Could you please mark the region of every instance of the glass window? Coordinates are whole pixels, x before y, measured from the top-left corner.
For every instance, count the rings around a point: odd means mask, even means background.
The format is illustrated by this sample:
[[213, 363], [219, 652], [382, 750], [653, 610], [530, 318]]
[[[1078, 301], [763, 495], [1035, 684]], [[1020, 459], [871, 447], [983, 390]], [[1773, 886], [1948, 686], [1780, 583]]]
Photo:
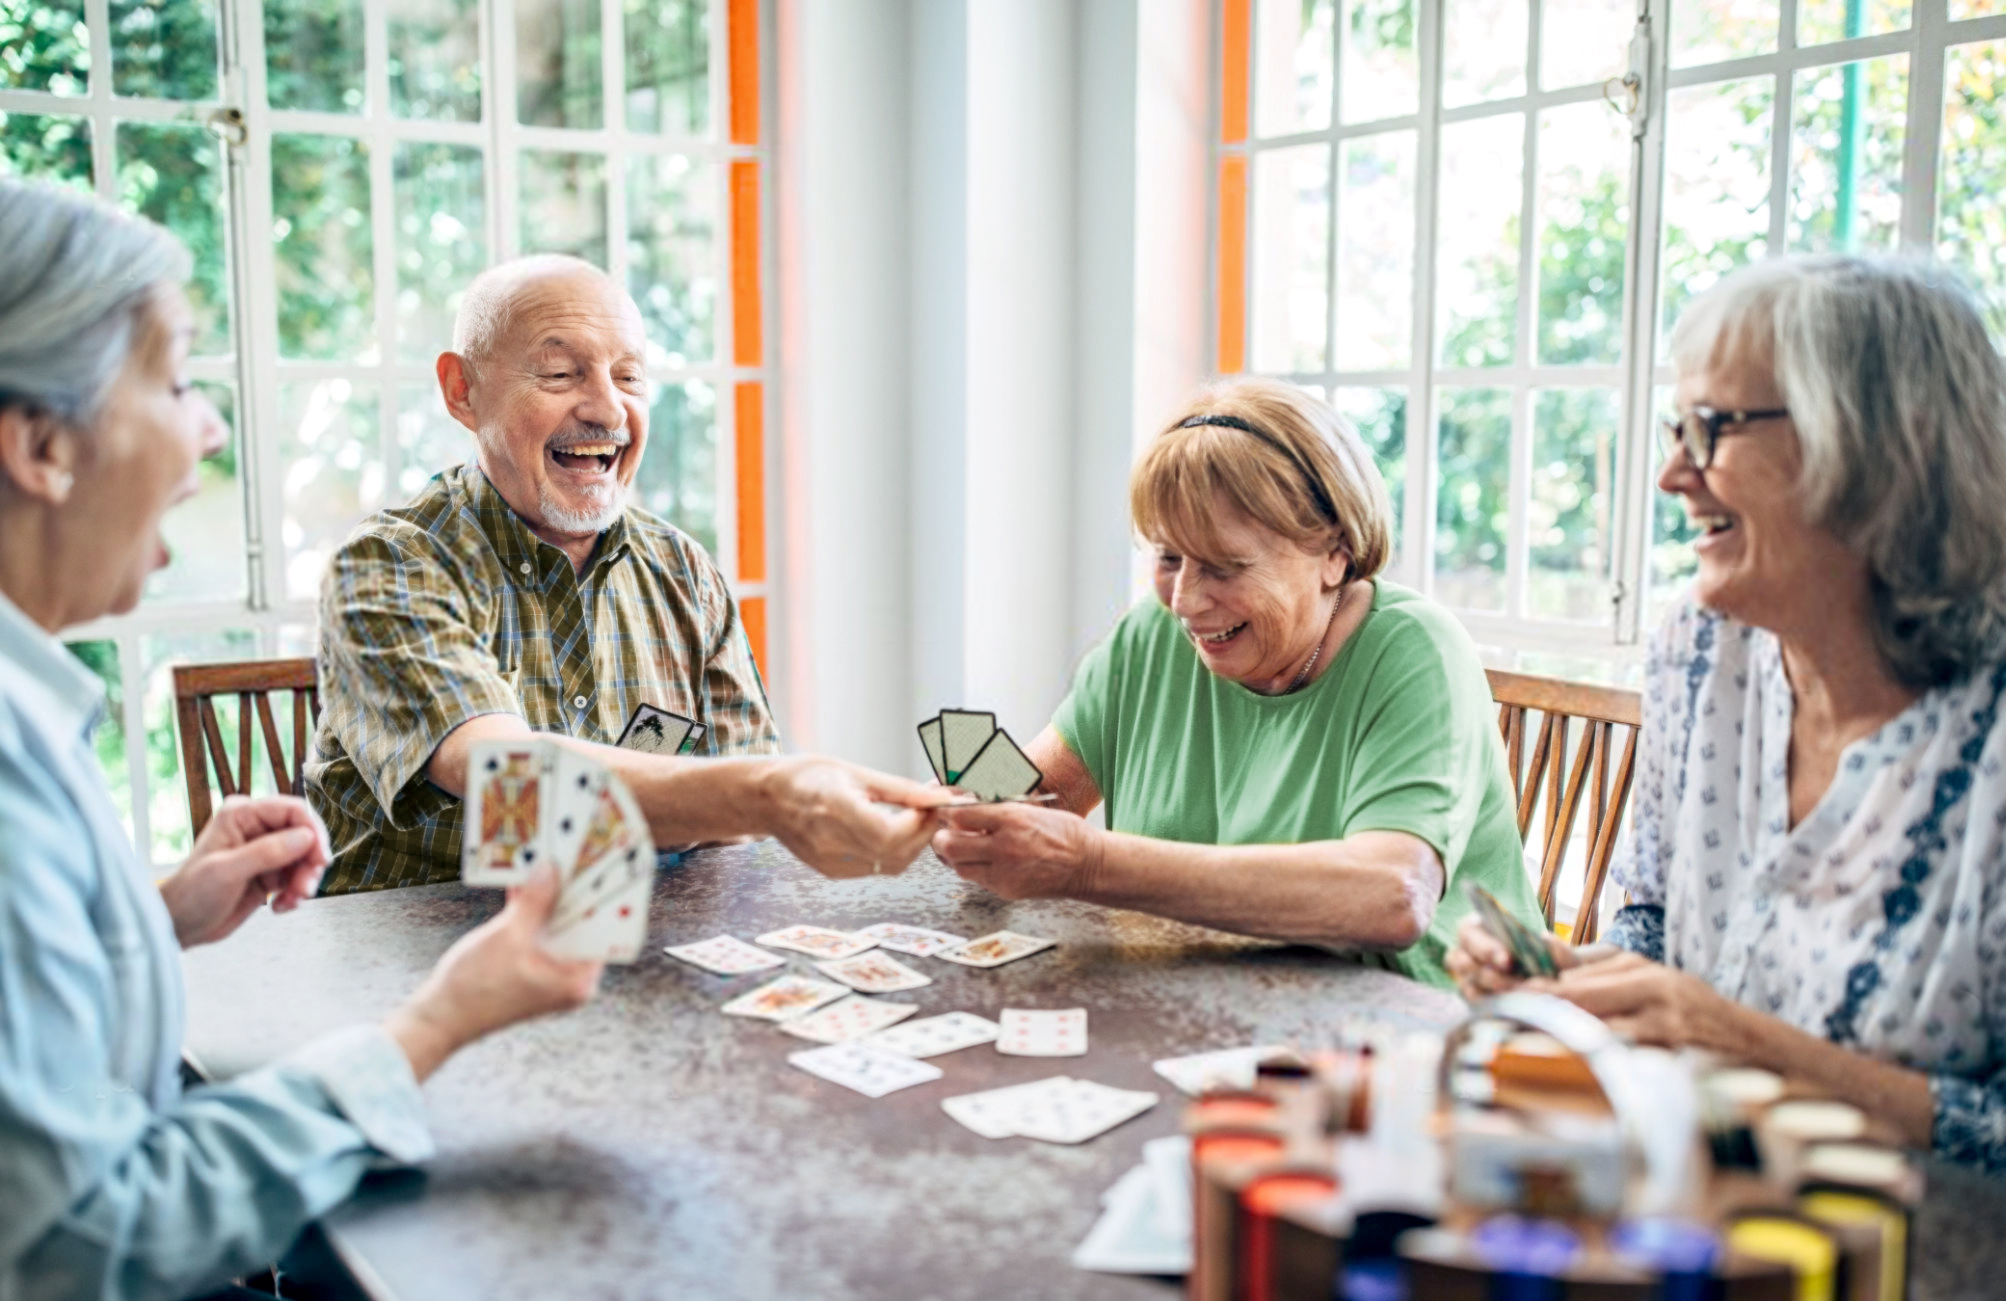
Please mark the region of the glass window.
[[114, 92], [124, 97], [209, 101], [217, 96], [219, 57], [217, 16], [213, 0], [111, 0], [108, 9]]
[[1437, 262], [1437, 312], [1441, 333], [1440, 358], [1445, 367], [1507, 366], [1514, 360], [1517, 323], [1524, 117], [1515, 113], [1450, 124], [1442, 129]]
[[1329, 147], [1320, 144], [1259, 152], [1255, 157], [1253, 170], [1251, 348], [1254, 367], [1266, 371], [1321, 371], [1324, 367], [1327, 320], [1330, 202]]
[[1255, 15], [1255, 131], [1264, 138], [1324, 129], [1330, 121], [1334, 55], [1334, 0], [1257, 0]]
[[262, 0], [268, 103], [275, 108], [359, 114], [364, 108], [365, 50], [362, 0]]
[[519, 155], [520, 197], [520, 246], [524, 252], [559, 252], [579, 257], [603, 268], [608, 265], [608, 205], [605, 154], [525, 150]]
[[599, 0], [515, 0], [518, 120], [526, 125], [587, 129], [603, 126], [603, 76]]
[[1362, 137], [1342, 143], [1335, 318], [1335, 367], [1341, 370], [1373, 370], [1405, 367], [1411, 355], [1414, 253], [1416, 133], [1402, 131]]
[[1528, 0], [1446, 0], [1443, 85], [1443, 106], [1452, 108], [1525, 94], [1529, 11]]
[[85, 0], [0, 0], [0, 89], [43, 92], [63, 96], [82, 96], [89, 93], [90, 49]]
[[397, 306], [400, 354], [404, 359], [427, 364], [452, 344], [452, 324], [465, 288], [487, 263], [483, 154], [479, 147], [407, 142], [396, 146], [393, 167], [396, 202]]
[[702, 136], [710, 129], [710, 46], [708, 5], [701, 0], [625, 0], [625, 109], [627, 130], [655, 134]]
[[392, 112], [401, 118], [478, 121], [481, 111], [480, 27], [477, 0], [401, 0], [386, 16], [389, 56], [388, 69]]
[[716, 165], [697, 163], [683, 153], [631, 157], [627, 173], [628, 289], [638, 302], [648, 333], [652, 364], [680, 365], [709, 360], [714, 354], [713, 324], [718, 289], [714, 241], [719, 183]]
[[141, 213], [174, 233], [190, 251], [194, 271], [186, 287], [195, 314], [197, 331], [192, 350], [195, 355], [218, 356], [230, 353], [229, 291], [222, 150], [214, 137], [195, 123], [117, 123], [115, 139], [120, 202], [130, 210]]
[[1504, 611], [1509, 513], [1508, 488], [1512, 417], [1512, 391], [1504, 388], [1443, 389], [1439, 394], [1438, 469], [1440, 482], [1436, 501], [1435, 590], [1444, 603], [1467, 610]]
[[1529, 556], [1527, 606], [1532, 617], [1583, 621], [1606, 620], [1610, 613], [1609, 567], [1612, 559], [1612, 520], [1615, 454], [1619, 428], [1619, 393], [1613, 389], [1550, 389], [1533, 394], [1533, 463], [1527, 510]]
[[273, 243], [278, 295], [278, 333], [282, 357], [368, 363], [376, 360], [373, 247], [367, 143], [351, 137], [279, 134], [271, 141]]
[[1417, 110], [1419, 93], [1415, 0], [1345, 0], [1340, 87], [1343, 117], [1347, 124], [1413, 115]]
[[2006, 40], [1951, 47], [1945, 69], [1945, 103], [1937, 181], [1937, 236], [1939, 253], [1972, 277], [1991, 302], [1990, 322], [1997, 338], [2006, 339], [2006, 103], [2001, 103], [1999, 88], [2006, 85]]
[[716, 409], [715, 389], [703, 382], [660, 385], [650, 410], [648, 439], [636, 483], [643, 507], [683, 530], [714, 554], [717, 549], [718, 487]]
[[1779, 21], [1779, 0], [1670, 0], [1671, 67], [1678, 68], [1709, 64], [1772, 52], [1777, 48]]
[[0, 112], [0, 175], [17, 176], [56, 183], [85, 192], [92, 190], [91, 124], [88, 118], [63, 115]]
[[1794, 84], [1791, 175], [1786, 242], [1790, 251], [1891, 251], [1899, 241], [1908, 89], [1908, 56], [1896, 56], [1824, 67], [1800, 74]]

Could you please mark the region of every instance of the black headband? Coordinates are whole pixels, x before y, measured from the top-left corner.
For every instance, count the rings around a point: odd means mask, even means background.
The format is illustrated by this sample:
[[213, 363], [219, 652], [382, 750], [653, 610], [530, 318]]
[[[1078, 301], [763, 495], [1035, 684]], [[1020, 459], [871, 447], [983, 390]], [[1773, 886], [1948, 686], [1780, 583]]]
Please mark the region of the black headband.
[[1340, 517], [1320, 480], [1298, 454], [1282, 441], [1240, 417], [1222, 413], [1205, 413], [1187, 418], [1177, 427], [1217, 426], [1235, 429], [1251, 435], [1284, 455], [1298, 470], [1307, 485], [1315, 503], [1333, 525], [1340, 523]]

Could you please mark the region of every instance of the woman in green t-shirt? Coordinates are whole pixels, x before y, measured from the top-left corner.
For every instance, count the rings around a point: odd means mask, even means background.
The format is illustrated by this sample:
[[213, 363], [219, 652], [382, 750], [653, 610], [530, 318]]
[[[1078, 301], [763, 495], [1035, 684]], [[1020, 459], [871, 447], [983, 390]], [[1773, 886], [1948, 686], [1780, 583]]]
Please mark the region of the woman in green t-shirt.
[[[1328, 405], [1292, 385], [1247, 378], [1209, 389], [1151, 444], [1131, 475], [1130, 504], [1135, 529], [1153, 550], [1156, 599], [1138, 603], [1085, 659], [1056, 717], [1028, 749], [1059, 809], [1011, 803], [948, 809], [934, 848], [961, 875], [1010, 898], [1069, 896], [1249, 934], [1386, 953], [1399, 971], [1449, 986], [1442, 959], [1468, 906], [1461, 883], [1476, 881], [1529, 924], [1539, 925], [1486, 678], [1468, 636], [1447, 612], [1414, 592], [1374, 578], [1390, 553], [1391, 510], [1385, 487], [1362, 444]], [[1107, 831], [1088, 826], [1083, 815], [1105, 801]]]

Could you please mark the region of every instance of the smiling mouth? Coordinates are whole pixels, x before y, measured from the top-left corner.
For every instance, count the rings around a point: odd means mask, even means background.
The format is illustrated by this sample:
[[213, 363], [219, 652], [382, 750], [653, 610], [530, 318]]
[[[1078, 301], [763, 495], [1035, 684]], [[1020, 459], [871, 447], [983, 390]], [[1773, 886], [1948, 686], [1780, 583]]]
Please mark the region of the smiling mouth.
[[1195, 642], [1204, 647], [1213, 648], [1221, 647], [1230, 642], [1249, 626], [1245, 621], [1241, 623], [1215, 633], [1201, 633], [1187, 627], [1187, 634]]
[[549, 453], [553, 462], [561, 468], [581, 473], [606, 473], [613, 468], [624, 445], [617, 442], [604, 441], [574, 444], [561, 448], [552, 448]]
[[1729, 531], [1736, 527], [1734, 516], [1721, 514], [1695, 515], [1690, 517], [1692, 523], [1699, 528], [1703, 536], [1712, 537]]

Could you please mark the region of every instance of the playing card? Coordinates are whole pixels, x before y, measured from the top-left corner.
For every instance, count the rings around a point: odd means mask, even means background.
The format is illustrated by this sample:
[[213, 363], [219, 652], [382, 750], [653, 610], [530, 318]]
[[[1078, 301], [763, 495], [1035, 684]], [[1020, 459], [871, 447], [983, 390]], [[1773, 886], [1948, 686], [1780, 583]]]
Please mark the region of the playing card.
[[790, 1063], [821, 1078], [854, 1090], [872, 1099], [895, 1091], [942, 1078], [940, 1069], [911, 1058], [877, 1050], [855, 1043], [837, 1043], [823, 1047], [788, 1054]]
[[910, 955], [925, 957], [967, 942], [965, 937], [925, 928], [894, 923], [881, 923], [852, 933], [856, 938], [873, 940], [879, 948]]
[[982, 1137], [996, 1139], [1015, 1136], [1019, 1100], [1033, 1096], [1057, 1084], [1070, 1083], [1068, 1077], [1059, 1076], [1039, 1081], [942, 1099], [942, 1108], [950, 1117]]
[[849, 995], [850, 991], [840, 985], [796, 975], [786, 975], [728, 1002], [720, 1009], [724, 1014], [782, 1021], [805, 1014], [823, 1005]]
[[1001, 1031], [997, 1023], [966, 1012], [952, 1012], [923, 1019], [904, 1022], [874, 1034], [870, 1040], [871, 1046], [917, 1058], [927, 1058], [994, 1041]]
[[848, 957], [876, 947], [876, 941], [847, 933], [809, 925], [797, 925], [755, 937], [758, 944], [793, 950], [817, 958], [830, 960]]
[[940, 717], [936, 716], [919, 724], [917, 729], [930, 765], [937, 780], [947, 785], [942, 736], [942, 726]]
[[553, 957], [623, 963], [634, 962], [645, 945], [648, 910], [653, 884], [651, 876], [643, 875], [589, 906], [572, 921], [559, 928], [554, 919], [543, 939], [543, 946]]
[[1251, 1089], [1255, 1083], [1257, 1067], [1268, 1060], [1289, 1054], [1291, 1050], [1284, 1046], [1270, 1045], [1219, 1050], [1160, 1060], [1152, 1064], [1156, 1072], [1185, 1094], [1197, 1097], [1213, 1089]]
[[1066, 1079], [1016, 1099], [1013, 1126], [1016, 1135], [1053, 1143], [1070, 1144], [1083, 1142], [1149, 1110], [1160, 1098], [1156, 1093], [1118, 1089], [1084, 1080]]
[[546, 848], [550, 860], [557, 863], [567, 879], [575, 874], [576, 858], [589, 822], [610, 774], [589, 755], [554, 746], [549, 765], [544, 803]]
[[997, 1052], [1009, 1055], [1055, 1057], [1084, 1055], [1087, 1050], [1087, 1011], [1081, 1008], [1057, 1010], [1032, 1010], [1004, 1008], [1000, 1015], [1001, 1032], [997, 1041]]
[[616, 744], [621, 748], [659, 755], [675, 755], [683, 752], [682, 748], [693, 730], [700, 729], [694, 721], [647, 704], [640, 704], [635, 709]]
[[985, 968], [999, 966], [1055, 946], [1056, 942], [1007, 931], [999, 931], [952, 948], [939, 951], [932, 956], [964, 965]]
[[782, 1023], [780, 1028], [789, 1033], [821, 1043], [834, 1043], [857, 1039], [892, 1026], [910, 1016], [917, 1010], [917, 1005], [893, 1003], [853, 994], [816, 1010]]
[[549, 742], [516, 739], [503, 742], [483, 742], [471, 748], [466, 789], [462, 860], [462, 881], [475, 886], [512, 885], [525, 880], [545, 856], [544, 814], [553, 747]]
[[931, 978], [899, 962], [888, 954], [872, 951], [833, 961], [823, 961], [813, 964], [823, 973], [853, 988], [870, 993], [888, 993], [918, 988], [932, 983]]
[[623, 783], [610, 774], [602, 772], [576, 850], [568, 862], [559, 861], [564, 884], [549, 925], [554, 933], [569, 928], [611, 896], [651, 876], [655, 851], [644, 820]]
[[720, 975], [736, 975], [783, 965], [787, 960], [738, 939], [727, 933], [704, 941], [666, 948], [664, 952], [683, 961]]
[[953, 785], [958, 781], [962, 772], [977, 755], [997, 729], [994, 713], [951, 710], [943, 710], [940, 715], [943, 754], [944, 784]]
[[1522, 977], [1552, 977], [1558, 975], [1558, 967], [1547, 945], [1528, 927], [1510, 914], [1492, 894], [1473, 882], [1468, 882], [1466, 891], [1485, 929], [1509, 949], [1513, 957], [1513, 974]]
[[1042, 780], [1042, 773], [1022, 752], [1006, 732], [999, 729], [990, 738], [981, 751], [958, 776], [953, 785], [986, 801], [1017, 798], [1029, 794]]
[[707, 732], [707, 727], [700, 723], [694, 723], [676, 752], [679, 756], [693, 753]]

